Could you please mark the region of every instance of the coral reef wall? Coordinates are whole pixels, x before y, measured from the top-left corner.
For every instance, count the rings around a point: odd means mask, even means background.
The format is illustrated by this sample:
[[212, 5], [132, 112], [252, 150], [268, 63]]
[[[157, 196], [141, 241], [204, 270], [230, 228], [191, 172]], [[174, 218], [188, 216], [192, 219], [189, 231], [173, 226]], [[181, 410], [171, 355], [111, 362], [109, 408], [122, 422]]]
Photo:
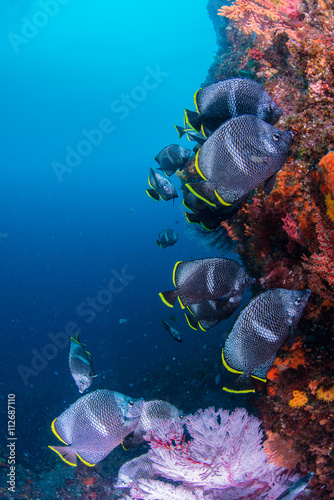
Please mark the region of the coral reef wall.
[[277, 178], [273, 191], [267, 197], [260, 188], [246, 199], [230, 226], [224, 223], [229, 235], [236, 243], [236, 249], [249, 273], [258, 278], [263, 288], [278, 287], [293, 289], [310, 289], [312, 294], [298, 332], [300, 339], [297, 350], [281, 351], [272, 372], [267, 395], [263, 394], [259, 402], [260, 413], [275, 447], [292, 447], [294, 465], [303, 472], [315, 471], [316, 498], [334, 498], [334, 446], [332, 437], [334, 376], [334, 115], [334, 3], [327, 0], [280, 0], [237, 0], [222, 7], [217, 14], [226, 23], [217, 28], [222, 42], [206, 79], [207, 84], [231, 77], [248, 77], [260, 82], [274, 100], [285, 112], [277, 126], [283, 130], [293, 130], [295, 134], [291, 155]]

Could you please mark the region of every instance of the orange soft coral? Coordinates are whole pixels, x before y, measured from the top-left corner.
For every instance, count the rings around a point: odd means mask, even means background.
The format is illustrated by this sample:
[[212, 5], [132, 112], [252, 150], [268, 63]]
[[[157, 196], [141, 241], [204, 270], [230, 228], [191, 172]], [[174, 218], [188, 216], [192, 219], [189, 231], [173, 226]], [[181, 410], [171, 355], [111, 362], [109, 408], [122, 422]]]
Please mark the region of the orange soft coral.
[[327, 402], [333, 402], [334, 400], [334, 386], [333, 386], [326, 390], [322, 387], [321, 387], [316, 391], [316, 395], [317, 399]]
[[296, 0], [280, 0], [277, 2], [270, 0], [237, 0], [230, 6], [223, 6], [218, 11], [218, 15], [226, 17], [235, 22], [236, 27], [246, 35], [255, 33], [262, 44], [267, 46], [271, 44], [273, 36], [279, 31], [284, 31], [288, 33], [291, 38], [297, 38], [297, 32], [294, 26], [288, 19], [287, 12], [291, 6], [295, 11]]
[[297, 465], [301, 458], [299, 454], [295, 451], [294, 446], [294, 441], [291, 439], [285, 439], [281, 437], [278, 433], [270, 433], [268, 439], [264, 442], [263, 447], [265, 452], [268, 457], [269, 461], [274, 463], [276, 465], [291, 470], [295, 469]]
[[334, 198], [334, 152], [330, 152], [320, 160], [319, 165], [324, 175], [326, 184], [328, 188], [329, 188], [331, 192], [332, 198]]
[[293, 397], [289, 402], [289, 406], [292, 408], [299, 408], [305, 406], [308, 401], [308, 398], [305, 392], [303, 391], [302, 391], [297, 390], [293, 391]]

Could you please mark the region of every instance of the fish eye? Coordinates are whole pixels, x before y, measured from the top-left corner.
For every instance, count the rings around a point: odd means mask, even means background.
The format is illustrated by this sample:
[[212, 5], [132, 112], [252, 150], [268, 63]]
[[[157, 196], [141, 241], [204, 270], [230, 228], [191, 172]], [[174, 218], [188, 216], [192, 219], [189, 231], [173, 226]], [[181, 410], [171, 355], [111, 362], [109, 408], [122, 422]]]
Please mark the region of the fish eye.
[[133, 407], [134, 405], [134, 401], [130, 401], [129, 404], [130, 407]]
[[297, 298], [299, 299], [296, 299], [294, 303], [296, 304], [294, 305], [299, 305], [301, 302], [301, 298]]
[[273, 141], [278, 142], [280, 139], [280, 135], [278, 133], [274, 133], [272, 137]]

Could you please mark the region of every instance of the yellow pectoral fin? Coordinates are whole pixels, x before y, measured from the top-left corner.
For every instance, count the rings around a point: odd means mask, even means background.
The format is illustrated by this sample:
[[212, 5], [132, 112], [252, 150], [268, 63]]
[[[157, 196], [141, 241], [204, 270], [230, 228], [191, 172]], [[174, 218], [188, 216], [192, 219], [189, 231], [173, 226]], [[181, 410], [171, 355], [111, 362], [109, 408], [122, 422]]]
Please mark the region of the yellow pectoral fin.
[[206, 133], [205, 132], [203, 122], [201, 125], [201, 131], [204, 137], [205, 139], [206, 137]]
[[203, 331], [207, 331], [201, 324], [199, 320], [198, 324], [201, 330]]
[[265, 379], [258, 377], [254, 375], [252, 375], [250, 376], [256, 380], [258, 380], [264, 383], [267, 383], [267, 379], [265, 377]]
[[[57, 438], [62, 442], [67, 445], [69, 445], [69, 443], [68, 443], [61, 438], [57, 432], [55, 428], [55, 423], [57, 419], [58, 418], [55, 418], [51, 425], [51, 427], [52, 431]], [[55, 451], [57, 450], [52, 450]]]

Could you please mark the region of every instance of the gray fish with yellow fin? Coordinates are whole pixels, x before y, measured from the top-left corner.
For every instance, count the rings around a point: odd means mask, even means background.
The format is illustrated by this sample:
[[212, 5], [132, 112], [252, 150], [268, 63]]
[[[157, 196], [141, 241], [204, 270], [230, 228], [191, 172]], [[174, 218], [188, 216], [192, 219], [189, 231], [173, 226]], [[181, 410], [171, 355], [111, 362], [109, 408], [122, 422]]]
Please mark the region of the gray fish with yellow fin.
[[277, 173], [283, 166], [288, 156], [293, 139], [293, 133], [289, 131], [284, 132], [254, 116], [248, 115], [242, 115], [226, 122], [215, 131], [202, 146], [196, 155], [195, 164], [196, 171], [203, 180], [198, 183], [187, 183], [186, 185], [191, 192], [212, 206], [228, 206], [241, 201], [254, 189], [264, 184], [265, 193], [269, 194], [274, 185]]
[[92, 383], [94, 377], [96, 376], [94, 372], [91, 354], [85, 349], [86, 345], [80, 342], [77, 334], [75, 339], [71, 336], [70, 342], [69, 361], [69, 365], [70, 371], [75, 382], [78, 388], [80, 393], [82, 393], [89, 388]]
[[132, 433], [125, 438], [122, 444], [124, 449], [131, 449], [136, 447], [145, 442], [144, 436], [149, 431], [154, 429], [159, 426], [159, 422], [162, 420], [166, 421], [173, 420], [183, 420], [183, 415], [181, 411], [173, 405], [168, 402], [161, 400], [153, 400], [144, 402], [138, 424]]
[[265, 383], [267, 374], [276, 356], [278, 350], [293, 332], [302, 315], [311, 292], [308, 290], [302, 291], [277, 288], [267, 290], [255, 296], [239, 314], [226, 340], [222, 353], [223, 365], [231, 372], [239, 375], [235, 388], [222, 387], [224, 391], [241, 393], [255, 392], [250, 383], [250, 376]]
[[188, 161], [192, 152], [190, 149], [186, 149], [179, 145], [172, 144], [162, 149], [154, 158], [159, 164], [160, 168], [164, 173], [168, 177], [175, 173], [176, 170], [182, 170]]
[[254, 283], [255, 279], [250, 277], [238, 262], [231, 259], [223, 258], [205, 258], [182, 262], [177, 262], [174, 267], [173, 274], [173, 282], [176, 289], [171, 291], [163, 292], [159, 293], [160, 298], [168, 307], [173, 307], [178, 297], [182, 309], [193, 304], [198, 304], [211, 300], [219, 300], [221, 307], [232, 297], [241, 293], [246, 288]]
[[148, 180], [150, 187], [151, 188], [146, 190], [147, 194], [152, 198], [158, 202], [160, 198], [166, 201], [173, 199], [173, 200], [178, 197], [176, 190], [174, 186], [169, 179], [167, 179], [161, 174], [155, 170], [154, 171], [151, 167]]
[[143, 399], [133, 399], [117, 392], [106, 390], [98, 390], [81, 397], [58, 417], [52, 423], [51, 428], [56, 437], [67, 446], [48, 446], [55, 452], [69, 465], [76, 467], [78, 458], [88, 466], [93, 466], [102, 460], [134, 430], [138, 423], [144, 403]]
[[131, 460], [124, 463], [120, 468], [118, 472], [117, 483], [116, 481], [115, 488], [130, 488], [135, 485], [138, 479], [154, 479], [158, 477], [158, 474], [154, 470], [153, 463], [149, 457], [149, 454], [147, 453], [134, 458]]
[[272, 125], [276, 123], [284, 112], [278, 107], [265, 90], [263, 86], [254, 80], [243, 78], [231, 78], [203, 87], [196, 92], [194, 96], [194, 100], [196, 108], [196, 113], [185, 109], [185, 120], [188, 125], [198, 131], [202, 130], [206, 137], [212, 134], [223, 122], [240, 115], [252, 115], [257, 117]]
[[184, 313], [188, 324], [192, 329], [197, 330], [199, 327], [202, 331], [206, 331], [215, 326], [223, 320], [229, 317], [236, 311], [240, 304], [242, 299], [242, 294], [233, 296], [222, 306], [219, 301], [209, 301], [198, 304], [189, 305], [188, 309], [191, 313], [191, 315]]

